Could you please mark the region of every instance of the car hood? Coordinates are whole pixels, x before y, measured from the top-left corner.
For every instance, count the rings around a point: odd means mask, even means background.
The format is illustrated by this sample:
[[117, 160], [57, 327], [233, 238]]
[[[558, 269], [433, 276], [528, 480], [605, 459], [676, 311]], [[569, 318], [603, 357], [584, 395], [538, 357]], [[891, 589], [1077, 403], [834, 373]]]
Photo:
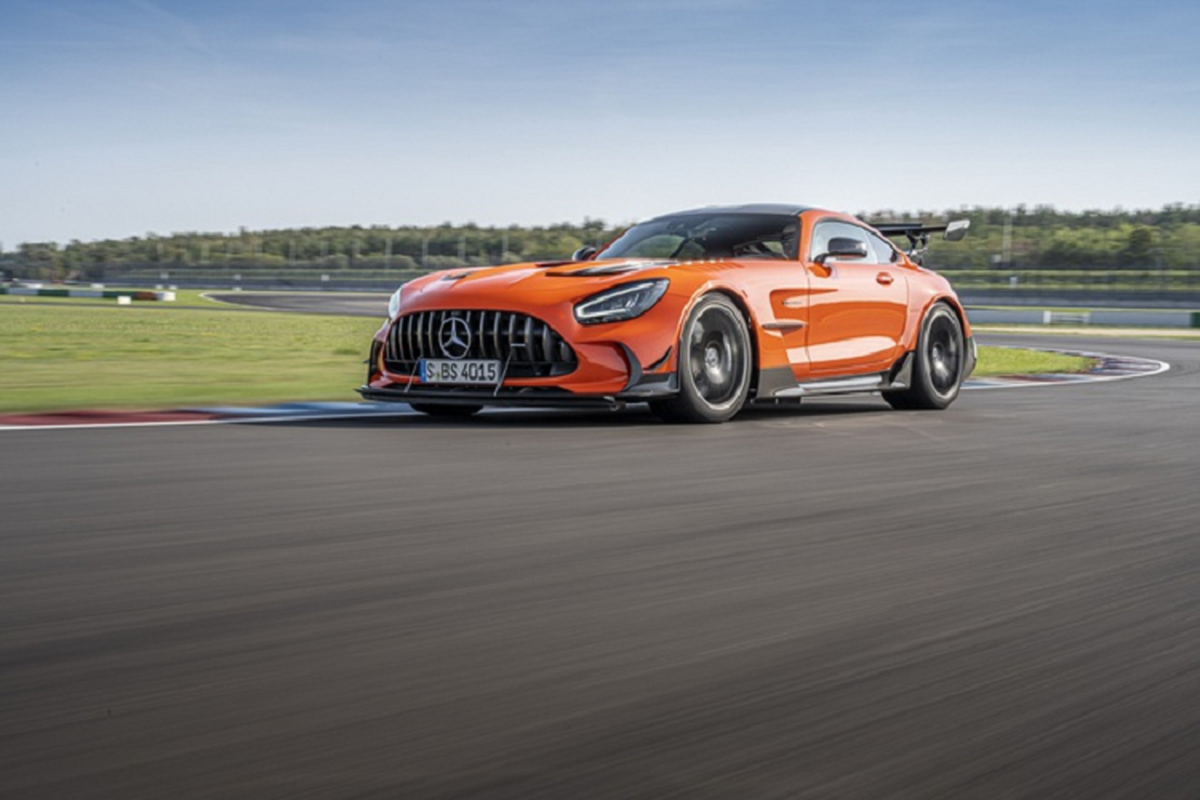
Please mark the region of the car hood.
[[493, 267], [455, 269], [436, 272], [408, 283], [403, 290], [403, 308], [484, 308], [517, 301], [552, 302], [572, 298], [581, 298], [607, 287], [640, 277], [665, 277], [670, 270], [681, 268], [679, 262], [667, 260], [633, 259], [611, 259], [600, 261], [583, 262], [565, 261], [527, 263]]

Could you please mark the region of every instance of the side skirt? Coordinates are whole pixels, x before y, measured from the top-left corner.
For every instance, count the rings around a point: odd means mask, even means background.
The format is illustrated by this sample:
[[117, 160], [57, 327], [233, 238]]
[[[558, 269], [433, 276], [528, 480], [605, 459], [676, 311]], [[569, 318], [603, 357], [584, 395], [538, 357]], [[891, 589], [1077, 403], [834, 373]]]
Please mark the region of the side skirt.
[[769, 394], [759, 393], [758, 402], [770, 402], [774, 400], [795, 399], [812, 396], [847, 394], [906, 389], [911, 385], [914, 354], [910, 351], [896, 361], [891, 368], [883, 372], [841, 377], [825, 378], [776, 388]]

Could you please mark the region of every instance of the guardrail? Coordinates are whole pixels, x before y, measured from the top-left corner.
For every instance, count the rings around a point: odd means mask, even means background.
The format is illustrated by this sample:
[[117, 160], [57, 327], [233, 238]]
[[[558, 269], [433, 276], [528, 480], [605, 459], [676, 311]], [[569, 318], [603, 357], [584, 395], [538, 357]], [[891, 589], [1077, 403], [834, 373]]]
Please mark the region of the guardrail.
[[[936, 268], [956, 285], [966, 288], [991, 288], [1024, 291], [1039, 289], [1106, 291], [1136, 290], [1141, 291], [1200, 291], [1200, 270], [1089, 270], [1067, 269], [1035, 270], [991, 270]], [[274, 282], [336, 283], [403, 282], [427, 273], [420, 269], [334, 269], [318, 267], [294, 268], [231, 267], [181, 267], [110, 269], [105, 272], [104, 281], [110, 283], [129, 281], [167, 283], [207, 281], [223, 284]]]
[[95, 288], [78, 288], [27, 286], [13, 286], [9, 287], [0, 287], [0, 295], [72, 298], [106, 299], [149, 301], [162, 301], [171, 302], [176, 300], [176, 291], [154, 291], [122, 289], [114, 290]]
[[957, 287], [999, 289], [1015, 292], [1049, 290], [1108, 292], [1134, 291], [1175, 292], [1200, 292], [1200, 270], [963, 270], [947, 268], [938, 270]]
[[967, 317], [973, 325], [1005, 324], [1084, 326], [1094, 325], [1115, 327], [1184, 328], [1200, 328], [1200, 312], [1182, 310], [1126, 309], [1070, 309], [1038, 308], [1006, 308], [978, 307], [967, 305]]
[[[1102, 305], [1200, 308], [1200, 270], [1091, 270], [1069, 269], [1044, 270], [962, 269], [946, 268], [938, 270], [949, 279], [965, 302], [976, 304], [1049, 305]], [[402, 283], [428, 273], [422, 269], [298, 268], [269, 268], [236, 266], [172, 267], [155, 268], [143, 267], [106, 270], [105, 279], [108, 283], [159, 289], [168, 284], [186, 288], [209, 288], [259, 290], [282, 289], [390, 292]]]

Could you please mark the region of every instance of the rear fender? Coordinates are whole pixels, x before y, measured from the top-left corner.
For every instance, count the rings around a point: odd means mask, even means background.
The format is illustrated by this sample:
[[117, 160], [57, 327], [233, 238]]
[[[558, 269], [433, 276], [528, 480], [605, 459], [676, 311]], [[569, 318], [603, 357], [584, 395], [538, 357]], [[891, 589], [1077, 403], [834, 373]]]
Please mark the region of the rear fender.
[[[940, 302], [949, 306], [955, 313], [959, 320], [963, 330], [964, 338], [970, 339], [972, 335], [965, 310], [957, 297], [950, 290], [940, 291], [930, 287], [923, 290], [924, 297], [918, 296], [911, 298], [909, 313], [901, 343], [901, 351], [911, 351], [916, 349], [923, 321], [933, 305]], [[910, 286], [916, 282], [910, 281]]]

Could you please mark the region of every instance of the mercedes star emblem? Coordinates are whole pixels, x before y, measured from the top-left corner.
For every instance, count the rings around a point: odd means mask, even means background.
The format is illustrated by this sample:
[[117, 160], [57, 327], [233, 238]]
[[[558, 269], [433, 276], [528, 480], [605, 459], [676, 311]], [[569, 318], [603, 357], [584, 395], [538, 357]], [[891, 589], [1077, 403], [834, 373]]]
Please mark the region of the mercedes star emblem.
[[442, 321], [439, 331], [439, 342], [442, 353], [448, 358], [458, 360], [465, 358], [469, 353], [472, 340], [472, 336], [470, 328], [466, 321], [459, 317], [449, 317]]

